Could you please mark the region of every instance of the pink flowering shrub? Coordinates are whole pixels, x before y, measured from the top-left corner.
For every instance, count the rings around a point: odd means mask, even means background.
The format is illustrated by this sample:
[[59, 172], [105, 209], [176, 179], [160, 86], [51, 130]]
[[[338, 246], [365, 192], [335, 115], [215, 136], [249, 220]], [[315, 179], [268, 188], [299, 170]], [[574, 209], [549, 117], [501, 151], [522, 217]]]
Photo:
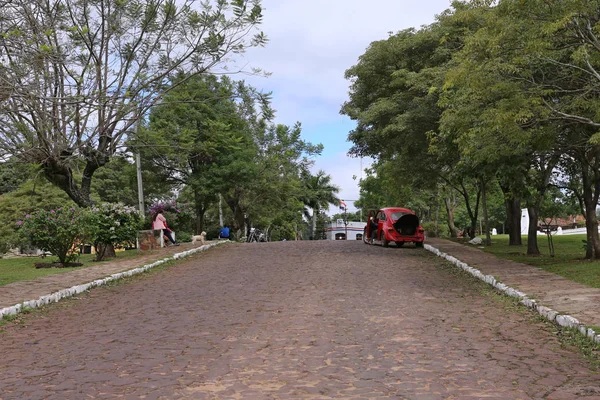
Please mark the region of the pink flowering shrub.
[[83, 235], [83, 227], [81, 223], [81, 211], [77, 208], [59, 208], [55, 210], [42, 210], [31, 214], [27, 214], [23, 220], [17, 222], [20, 236], [43, 251], [47, 251], [58, 257], [60, 262], [64, 264], [70, 263], [76, 261], [79, 256], [79, 252], [73, 249], [74, 244], [80, 241]]

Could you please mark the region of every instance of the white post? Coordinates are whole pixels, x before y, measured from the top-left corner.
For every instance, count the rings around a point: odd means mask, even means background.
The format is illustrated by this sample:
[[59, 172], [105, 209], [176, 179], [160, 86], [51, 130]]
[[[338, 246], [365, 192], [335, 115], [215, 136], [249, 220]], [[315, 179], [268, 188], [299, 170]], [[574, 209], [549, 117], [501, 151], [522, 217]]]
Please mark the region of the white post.
[[222, 202], [222, 197], [220, 193], [219, 196], [219, 217], [220, 227], [223, 227], [224, 225], [223, 217]]

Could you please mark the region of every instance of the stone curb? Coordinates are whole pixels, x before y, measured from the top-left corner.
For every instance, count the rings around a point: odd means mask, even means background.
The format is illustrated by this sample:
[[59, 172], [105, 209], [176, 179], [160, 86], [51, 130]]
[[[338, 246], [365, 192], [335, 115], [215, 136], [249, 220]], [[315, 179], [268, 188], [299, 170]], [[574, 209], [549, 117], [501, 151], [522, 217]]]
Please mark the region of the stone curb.
[[84, 284], [74, 286], [43, 296], [36, 300], [31, 300], [12, 306], [0, 309], [0, 319], [6, 316], [15, 315], [19, 313], [24, 309], [40, 307], [83, 292], [95, 287], [104, 285], [112, 281], [131, 276], [144, 272], [169, 261], [184, 258], [196, 253], [205, 251], [213, 247], [230, 241], [221, 241], [214, 243], [208, 244], [182, 252], [173, 254], [173, 256], [162, 259], [149, 264], [122, 272], [116, 273], [102, 279], [98, 279]]
[[509, 296], [519, 299], [519, 303], [532, 309], [548, 320], [555, 323], [560, 326], [564, 327], [573, 328], [579, 331], [580, 333], [596, 343], [600, 343], [600, 334], [598, 334], [592, 329], [585, 326], [575, 318], [569, 315], [560, 314], [556, 311], [536, 303], [535, 299], [530, 299], [527, 295], [498, 281], [491, 275], [485, 275], [480, 271], [474, 268], [452, 256], [439, 250], [439, 249], [425, 243], [424, 248], [437, 256], [443, 258], [477, 278], [489, 284], [499, 291]]

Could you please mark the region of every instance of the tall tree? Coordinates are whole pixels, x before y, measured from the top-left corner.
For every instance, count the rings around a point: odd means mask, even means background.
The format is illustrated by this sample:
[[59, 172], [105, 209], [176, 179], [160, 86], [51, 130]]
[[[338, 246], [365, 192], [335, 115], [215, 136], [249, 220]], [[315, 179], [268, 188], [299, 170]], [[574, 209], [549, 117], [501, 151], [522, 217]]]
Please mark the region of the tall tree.
[[[465, 182], [466, 177], [453, 173], [460, 158], [450, 157], [451, 153], [432, 152], [432, 140], [438, 132], [442, 110], [439, 103], [446, 74], [453, 56], [463, 45], [465, 39], [471, 31], [481, 25], [481, 19], [476, 12], [469, 18], [463, 17], [475, 7], [461, 2], [453, 2], [454, 9], [442, 13], [435, 23], [417, 30], [409, 29], [390, 36], [387, 40], [373, 42], [355, 65], [346, 71], [346, 78], [351, 80], [350, 100], [343, 105], [341, 112], [357, 122], [357, 126], [349, 135], [349, 140], [354, 143], [350, 153], [359, 156], [372, 156], [380, 163], [393, 162], [396, 173], [402, 178], [395, 181], [399, 193], [404, 186], [414, 191], [421, 190], [437, 192], [439, 184], [457, 188], [467, 203], [472, 219], [471, 226], [476, 226], [479, 194], [472, 193], [472, 189], [478, 187]], [[447, 208], [448, 218], [452, 218], [452, 208]], [[478, 198], [472, 206], [470, 200], [474, 197]], [[461, 18], [454, 17], [461, 10]], [[453, 226], [454, 222], [450, 220], [449, 225]], [[477, 176], [471, 179], [477, 182]]]
[[175, 87], [165, 98], [165, 102], [151, 111], [147, 129], [142, 129], [136, 140], [129, 143], [132, 148], [139, 150], [150, 170], [164, 181], [179, 188], [186, 187], [191, 191], [196, 213], [196, 233], [204, 231], [204, 214], [220, 193], [228, 190], [231, 183], [239, 179], [247, 179], [247, 172], [244, 168], [238, 169], [235, 164], [241, 160], [253, 157], [258, 150], [248, 131], [247, 123], [242, 116], [242, 105], [250, 103], [254, 100], [261, 100], [267, 113], [271, 112], [266, 98], [241, 82], [234, 82], [226, 77], [220, 79], [212, 75], [189, 77], [181, 74], [172, 82]]
[[302, 199], [305, 205], [312, 210], [311, 221], [312, 219], [312, 235], [313, 239], [316, 239], [317, 225], [317, 220], [320, 212], [331, 204], [334, 205], [338, 205], [340, 201], [337, 195], [339, 188], [331, 183], [331, 176], [326, 174], [324, 170], [320, 170], [314, 175], [307, 171], [302, 175], [303, 189], [303, 194]]
[[[0, 153], [14, 155], [25, 161], [41, 164], [47, 178], [63, 190], [80, 206], [89, 206], [92, 177], [96, 171], [107, 163], [140, 118], [163, 99], [166, 93], [176, 87], [168, 84], [175, 73], [184, 72], [191, 77], [205, 72], [224, 63], [229, 55], [242, 52], [249, 47], [264, 45], [267, 39], [261, 32], [252, 34], [263, 18], [260, 0], [206, 1], [200, 4], [192, 0], [34, 0], [4, 2], [0, 10], [0, 92]], [[75, 178], [75, 170], [82, 161], [84, 165], [79, 184]]]

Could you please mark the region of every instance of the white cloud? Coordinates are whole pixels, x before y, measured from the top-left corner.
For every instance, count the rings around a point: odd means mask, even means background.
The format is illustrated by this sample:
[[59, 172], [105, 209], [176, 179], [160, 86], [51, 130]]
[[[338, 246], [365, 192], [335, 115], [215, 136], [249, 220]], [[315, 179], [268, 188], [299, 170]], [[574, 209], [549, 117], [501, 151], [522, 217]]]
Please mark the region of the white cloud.
[[[344, 78], [344, 71], [355, 64], [372, 41], [386, 39], [389, 33], [413, 27], [417, 27], [433, 22], [435, 16], [449, 7], [451, 0], [376, 0], [368, 3], [363, 0], [263, 0], [264, 22], [261, 28], [271, 40], [265, 48], [251, 49], [244, 57], [244, 62], [272, 73], [270, 78], [247, 77], [252, 84], [275, 92], [274, 105], [281, 122], [289, 124], [299, 120], [308, 125], [315, 116], [317, 121], [326, 121], [338, 114], [341, 104], [347, 99], [348, 83]], [[315, 102], [323, 110], [313, 117]]]

